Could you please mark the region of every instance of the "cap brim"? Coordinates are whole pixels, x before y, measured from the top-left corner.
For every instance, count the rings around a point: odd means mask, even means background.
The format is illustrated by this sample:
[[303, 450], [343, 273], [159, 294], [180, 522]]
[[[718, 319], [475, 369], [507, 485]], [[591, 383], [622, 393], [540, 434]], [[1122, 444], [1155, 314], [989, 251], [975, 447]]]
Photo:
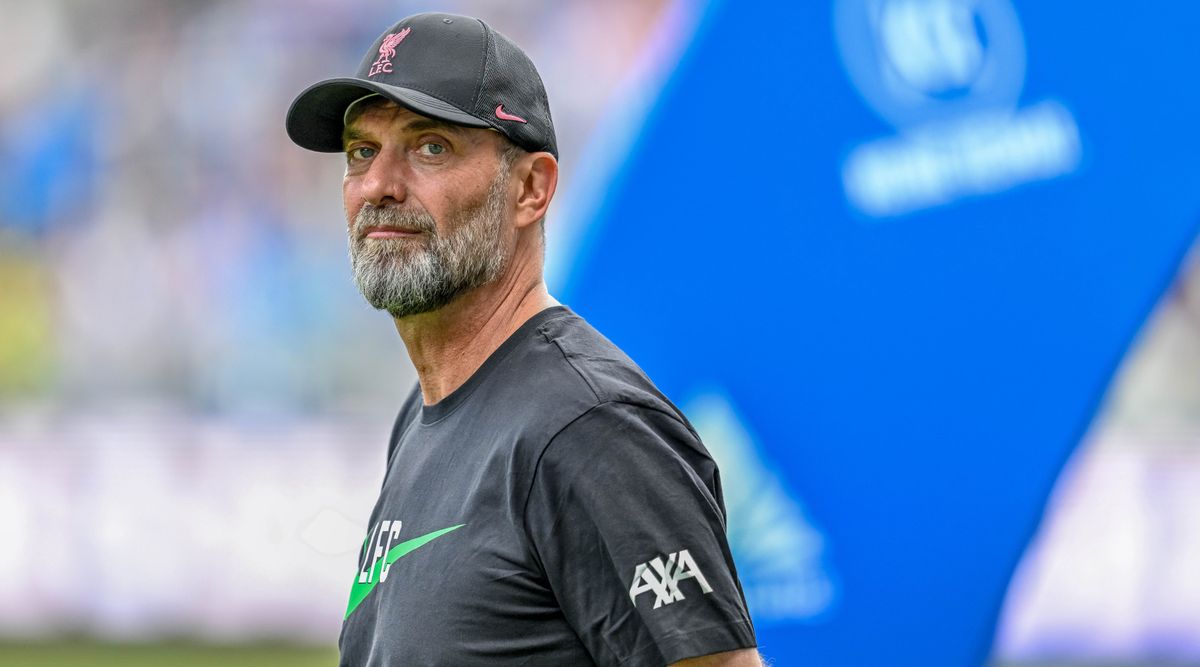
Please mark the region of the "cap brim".
[[316, 83], [305, 90], [294, 100], [287, 114], [286, 127], [289, 137], [300, 147], [319, 152], [339, 152], [343, 150], [342, 140], [344, 115], [349, 105], [369, 93], [376, 93], [422, 115], [463, 126], [486, 128], [492, 125], [440, 99], [419, 91], [356, 78], [335, 78]]

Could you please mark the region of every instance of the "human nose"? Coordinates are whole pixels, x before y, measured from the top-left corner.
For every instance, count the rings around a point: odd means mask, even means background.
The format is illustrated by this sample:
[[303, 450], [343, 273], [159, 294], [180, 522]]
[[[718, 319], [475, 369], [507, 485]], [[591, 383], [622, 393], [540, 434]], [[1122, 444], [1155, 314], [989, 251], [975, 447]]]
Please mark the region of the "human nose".
[[385, 150], [381, 149], [371, 162], [362, 179], [361, 186], [361, 194], [364, 201], [376, 206], [384, 206], [405, 201], [406, 193], [406, 164], [396, 156], [397, 151]]

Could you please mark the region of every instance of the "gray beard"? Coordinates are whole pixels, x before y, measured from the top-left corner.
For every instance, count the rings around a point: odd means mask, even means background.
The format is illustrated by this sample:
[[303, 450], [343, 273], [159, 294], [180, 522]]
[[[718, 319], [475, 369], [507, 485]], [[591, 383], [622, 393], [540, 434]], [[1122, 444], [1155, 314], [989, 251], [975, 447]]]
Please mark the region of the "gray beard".
[[[465, 206], [448, 218], [444, 237], [438, 234], [435, 221], [428, 212], [367, 204], [359, 211], [349, 232], [350, 258], [355, 282], [368, 304], [397, 318], [438, 310], [468, 291], [496, 280], [506, 268], [507, 260], [504, 244], [507, 165], [502, 165], [484, 199]], [[362, 231], [371, 226], [393, 226], [422, 231], [422, 235], [412, 238], [366, 239]]]

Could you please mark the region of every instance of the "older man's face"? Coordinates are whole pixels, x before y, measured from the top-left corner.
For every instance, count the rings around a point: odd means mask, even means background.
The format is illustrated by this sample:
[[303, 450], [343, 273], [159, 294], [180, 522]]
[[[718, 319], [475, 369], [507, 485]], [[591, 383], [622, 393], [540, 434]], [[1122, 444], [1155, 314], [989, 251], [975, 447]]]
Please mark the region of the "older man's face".
[[344, 136], [347, 164], [343, 187], [351, 261], [356, 283], [369, 304], [398, 318], [439, 309], [463, 293], [496, 279], [503, 273], [515, 239], [509, 220], [508, 164], [501, 156], [503, 142], [495, 132], [446, 124], [415, 113], [381, 99], [351, 117]]

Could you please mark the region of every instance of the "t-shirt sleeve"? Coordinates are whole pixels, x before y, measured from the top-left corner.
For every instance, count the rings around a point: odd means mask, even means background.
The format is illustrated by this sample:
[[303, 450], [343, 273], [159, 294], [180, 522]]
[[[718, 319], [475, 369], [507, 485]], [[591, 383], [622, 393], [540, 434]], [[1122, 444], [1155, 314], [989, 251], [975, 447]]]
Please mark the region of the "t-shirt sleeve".
[[526, 531], [565, 617], [599, 665], [662, 665], [691, 657], [755, 646], [755, 637], [725, 535], [725, 521], [716, 467], [691, 430], [675, 416], [643, 406], [611, 402], [594, 407], [558, 433], [546, 447], [537, 467], [525, 511]]

